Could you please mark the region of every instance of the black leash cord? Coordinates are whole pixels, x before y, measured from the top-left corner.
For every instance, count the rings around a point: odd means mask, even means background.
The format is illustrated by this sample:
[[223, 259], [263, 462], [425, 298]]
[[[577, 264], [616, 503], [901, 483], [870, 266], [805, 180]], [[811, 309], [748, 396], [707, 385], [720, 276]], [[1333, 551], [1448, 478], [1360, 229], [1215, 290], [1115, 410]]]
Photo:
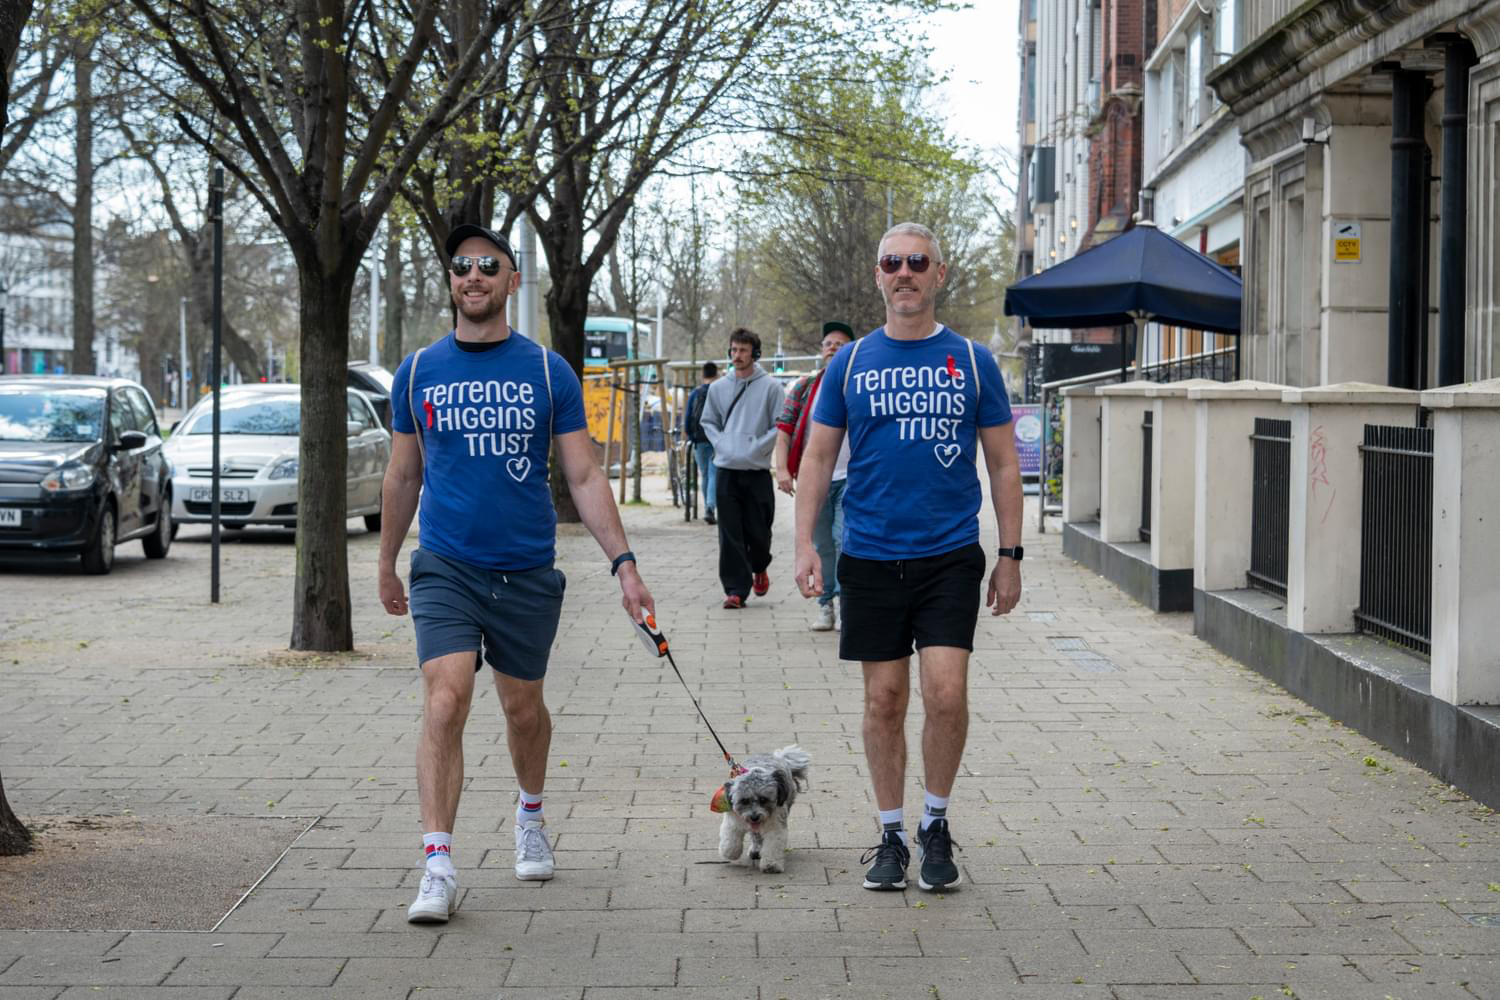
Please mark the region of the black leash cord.
[[715, 740], [732, 770], [739, 767], [718, 736], [702, 709], [698, 701], [691, 691], [676, 664], [668, 646], [664, 651], [667, 658], [684, 689], [688, 694], [702, 720]]

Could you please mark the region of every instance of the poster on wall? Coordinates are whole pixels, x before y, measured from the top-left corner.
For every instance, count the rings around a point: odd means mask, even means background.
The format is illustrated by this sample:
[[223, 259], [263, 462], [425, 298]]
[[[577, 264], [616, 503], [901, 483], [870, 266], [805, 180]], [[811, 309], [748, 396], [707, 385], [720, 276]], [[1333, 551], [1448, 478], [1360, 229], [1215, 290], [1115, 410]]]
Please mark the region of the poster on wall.
[[1039, 478], [1042, 470], [1042, 433], [1041, 408], [1039, 404], [1016, 404], [1011, 407], [1014, 423], [1014, 434], [1020, 465], [1022, 478]]

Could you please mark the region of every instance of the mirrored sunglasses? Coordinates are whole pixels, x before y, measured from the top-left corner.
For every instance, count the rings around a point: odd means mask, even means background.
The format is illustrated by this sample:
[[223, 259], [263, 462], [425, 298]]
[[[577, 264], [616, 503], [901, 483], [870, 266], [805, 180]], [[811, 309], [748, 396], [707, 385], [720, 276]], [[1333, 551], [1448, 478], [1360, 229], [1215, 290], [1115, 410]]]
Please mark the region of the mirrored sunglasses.
[[476, 266], [483, 275], [490, 276], [497, 274], [500, 268], [500, 259], [490, 256], [473, 257], [465, 256], [456, 256], [451, 259], [450, 269], [455, 276], [462, 277], [468, 274], [471, 267]]

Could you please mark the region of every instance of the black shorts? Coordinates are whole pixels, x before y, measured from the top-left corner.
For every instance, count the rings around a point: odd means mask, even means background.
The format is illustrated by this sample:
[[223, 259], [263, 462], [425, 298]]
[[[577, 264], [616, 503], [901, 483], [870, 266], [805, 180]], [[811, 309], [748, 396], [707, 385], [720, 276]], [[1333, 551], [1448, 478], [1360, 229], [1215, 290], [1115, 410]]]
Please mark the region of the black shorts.
[[[489, 570], [451, 559], [419, 547], [412, 552], [409, 582], [411, 612], [415, 626], [419, 665], [451, 653], [484, 651], [484, 658], [495, 671], [524, 680], [539, 680], [545, 675], [551, 648], [558, 628], [566, 582], [563, 572], [550, 566], [518, 571]], [[480, 658], [476, 655], [475, 670], [479, 669]]]
[[841, 554], [837, 567], [842, 617], [839, 654], [843, 660], [886, 661], [902, 659], [927, 646], [946, 646], [972, 650], [987, 560], [982, 545], [974, 543], [940, 555], [901, 561], [877, 561]]

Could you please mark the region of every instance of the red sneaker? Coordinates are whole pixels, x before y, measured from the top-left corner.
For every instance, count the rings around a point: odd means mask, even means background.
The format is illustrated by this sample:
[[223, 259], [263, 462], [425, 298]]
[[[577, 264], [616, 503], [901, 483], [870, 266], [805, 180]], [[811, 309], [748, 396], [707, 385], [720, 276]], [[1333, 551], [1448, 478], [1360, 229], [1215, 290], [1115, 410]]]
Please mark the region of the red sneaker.
[[736, 610], [741, 609], [745, 606], [745, 599], [738, 595], [728, 595], [724, 600], [722, 607], [726, 609]]
[[758, 596], [763, 596], [768, 592], [770, 585], [770, 580], [767, 573], [761, 572], [753, 575], [752, 580], [754, 594]]

